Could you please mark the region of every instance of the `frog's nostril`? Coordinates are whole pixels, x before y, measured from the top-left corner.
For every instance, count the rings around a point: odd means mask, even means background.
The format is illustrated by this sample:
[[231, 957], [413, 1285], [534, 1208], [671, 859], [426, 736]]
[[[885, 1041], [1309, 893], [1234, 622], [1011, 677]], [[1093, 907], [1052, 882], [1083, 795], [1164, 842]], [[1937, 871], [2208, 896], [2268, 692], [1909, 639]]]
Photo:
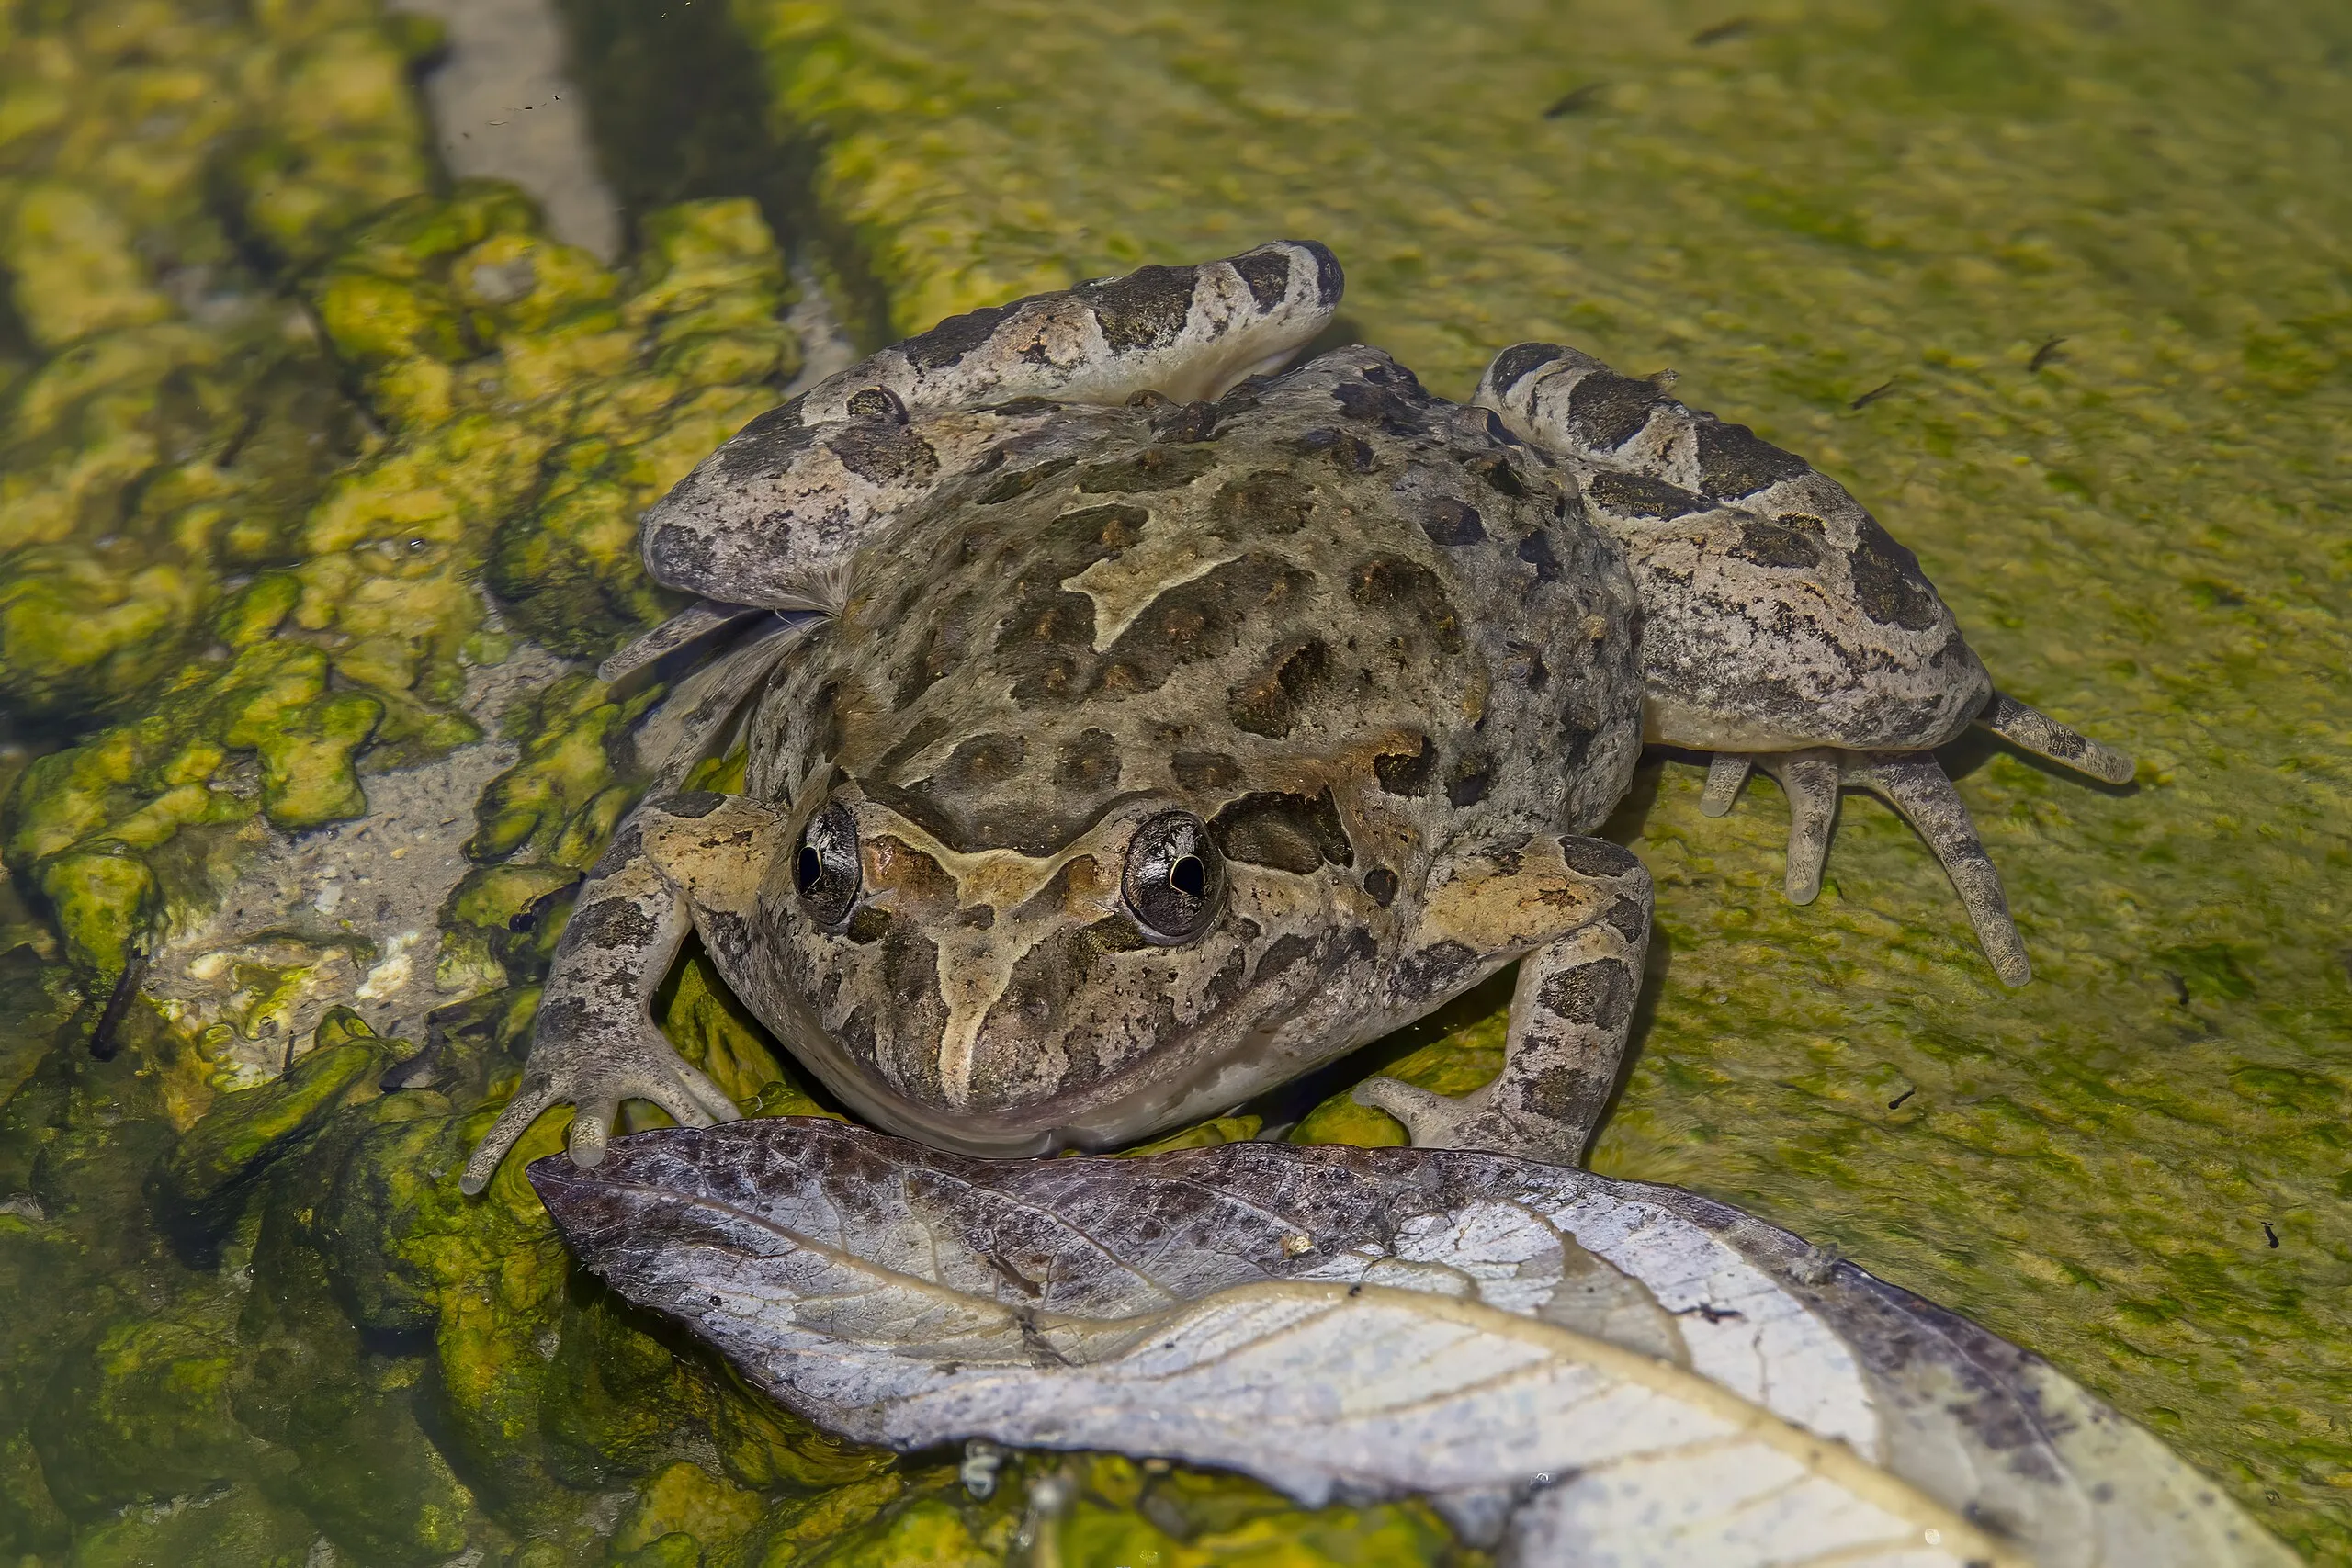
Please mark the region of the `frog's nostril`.
[[1170, 872], [1170, 883], [1179, 891], [1193, 898], [1202, 898], [1205, 896], [1207, 876], [1205, 863], [1198, 856], [1185, 855], [1176, 861]]

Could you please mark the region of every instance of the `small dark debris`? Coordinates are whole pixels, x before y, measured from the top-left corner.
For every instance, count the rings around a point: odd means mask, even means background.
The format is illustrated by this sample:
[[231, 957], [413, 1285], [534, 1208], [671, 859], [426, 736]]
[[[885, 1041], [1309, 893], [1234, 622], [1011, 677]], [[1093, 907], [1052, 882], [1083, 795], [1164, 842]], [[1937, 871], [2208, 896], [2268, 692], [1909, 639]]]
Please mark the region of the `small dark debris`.
[[2280, 1246], [2279, 1238], [2269, 1222], [2264, 1221], [2262, 1226], [2269, 1249], [2278, 1249]]
[[1858, 412], [1888, 395], [1894, 389], [1896, 384], [1894, 379], [1890, 379], [1851, 400], [1849, 409]]
[[1705, 47], [1739, 39], [1755, 30], [1755, 22], [1747, 17], [1736, 17], [1701, 29], [1692, 35], [1691, 41], [1694, 46]]
[[1549, 119], [1560, 118], [1595, 106], [1604, 87], [1604, 84], [1594, 82], [1581, 85], [1562, 96], [1544, 111], [1543, 118]]
[[1736, 1309], [1718, 1308], [1712, 1303], [1703, 1302], [1694, 1306], [1679, 1312], [1674, 1315], [1697, 1315], [1709, 1324], [1713, 1324], [1727, 1321], [1744, 1320], [1744, 1313]]
[[2038, 373], [2050, 364], [2064, 357], [2059, 351], [2061, 345], [2069, 340], [2063, 336], [2052, 336], [2039, 346], [2030, 360], [2028, 367], [2029, 374]]
[[1351, 1298], [1360, 1296], [1363, 1288], [1361, 1282], [1351, 1285], [1347, 1293]]
[[388, 1093], [439, 1088], [455, 1076], [448, 1069], [441, 1046], [436, 1043], [390, 1067], [379, 1078], [379, 1089]]
[[1890, 1111], [1898, 1109], [1902, 1106], [1917, 1092], [1916, 1087], [1906, 1089], [1894, 1099], [1889, 1101], [1887, 1107]]

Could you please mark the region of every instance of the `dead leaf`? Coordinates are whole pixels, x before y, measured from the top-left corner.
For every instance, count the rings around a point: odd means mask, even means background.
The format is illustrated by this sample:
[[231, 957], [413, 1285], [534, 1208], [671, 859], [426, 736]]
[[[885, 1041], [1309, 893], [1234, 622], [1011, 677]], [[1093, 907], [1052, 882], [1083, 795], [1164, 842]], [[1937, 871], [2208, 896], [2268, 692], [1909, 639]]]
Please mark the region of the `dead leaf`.
[[1243, 1143], [1137, 1157], [991, 1161], [954, 1156], [838, 1122], [786, 1118], [623, 1138], [594, 1172], [550, 1157], [529, 1172], [576, 1254], [624, 1294], [695, 1327], [784, 1402], [843, 1436], [909, 1450], [973, 1437], [1029, 1447], [1116, 1450], [1228, 1467], [1260, 1477], [1306, 1503], [1426, 1494], [1475, 1541], [1504, 1540], [1518, 1563], [2040, 1562], [2046, 1568], [2217, 1568], [2294, 1562], [2210, 1483], [2038, 1359], [1765, 1223], [1691, 1194], [1473, 1152]]

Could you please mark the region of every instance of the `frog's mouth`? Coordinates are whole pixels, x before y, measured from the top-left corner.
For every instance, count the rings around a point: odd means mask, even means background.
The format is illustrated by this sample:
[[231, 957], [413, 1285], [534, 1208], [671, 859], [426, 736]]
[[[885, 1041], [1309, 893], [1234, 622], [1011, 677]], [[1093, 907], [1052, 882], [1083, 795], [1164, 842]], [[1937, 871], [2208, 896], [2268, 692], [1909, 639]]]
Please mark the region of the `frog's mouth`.
[[1163, 1129], [1216, 1115], [1328, 1057], [1354, 1047], [1352, 1039], [1303, 1052], [1281, 1027], [1249, 1030], [1214, 1050], [1159, 1052], [1159, 1061], [1196, 1063], [1205, 1057], [1216, 1064], [1209, 1067], [1141, 1066], [1107, 1082], [1021, 1104], [986, 1110], [951, 1108], [918, 1100], [881, 1083], [848, 1047], [804, 1013], [783, 1037], [787, 1048], [863, 1122], [939, 1148], [982, 1157], [1033, 1157], [1070, 1150], [1099, 1152], [1131, 1144]]

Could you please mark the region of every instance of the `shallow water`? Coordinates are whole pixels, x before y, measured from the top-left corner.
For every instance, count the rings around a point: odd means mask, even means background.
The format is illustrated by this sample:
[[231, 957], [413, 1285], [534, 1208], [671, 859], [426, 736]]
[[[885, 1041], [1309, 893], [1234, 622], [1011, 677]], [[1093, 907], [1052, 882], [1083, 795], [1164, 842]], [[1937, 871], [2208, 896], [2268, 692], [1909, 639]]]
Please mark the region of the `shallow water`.
[[[1278, 233], [1325, 240], [1350, 269], [1343, 329], [1461, 396], [1494, 349], [1528, 336], [1570, 341], [1814, 458], [1916, 548], [2002, 686], [2136, 755], [2135, 785], [2103, 791], [1974, 741], [1947, 758], [2007, 886], [2038, 977], [2010, 993], [1987, 973], [1933, 860], [1886, 811], [1849, 798], [1819, 903], [1781, 898], [1781, 800], [1760, 783], [1728, 819], [1702, 818], [1694, 761], [1655, 757], [1611, 829], [1651, 867], [1661, 902], [1636, 1058], [1594, 1163], [1739, 1202], [2035, 1349], [2162, 1435], [2314, 1561], [2352, 1560], [2347, 937], [2352, 579], [2352, 19], [2321, 5], [1887, 4], [1125, 4], [568, 0], [563, 68], [469, 8], [452, 31], [356, 0], [19, 5], [1, 22], [0, 703], [8, 723], [0, 1108], [0, 1562], [996, 1562], [1021, 1547], [1042, 1477], [1076, 1493], [1064, 1561], [1418, 1562], [1455, 1551], [1414, 1506], [1304, 1514], [1229, 1479], [1038, 1459], [980, 1503], [941, 1455], [894, 1462], [810, 1433], [674, 1333], [574, 1276], [512, 1163], [484, 1206], [456, 1200], [452, 1167], [514, 1079], [531, 1001], [569, 892], [632, 796], [628, 723], [585, 667], [663, 607], [634, 566], [634, 512], [798, 376], [955, 311], [1134, 265], [1224, 254]], [[805, 1110], [774, 1049], [693, 961], [664, 998], [671, 1032], [747, 1103]], [[1414, 1033], [1433, 1087], [1475, 1084], [1500, 1043], [1492, 990]], [[1393, 1140], [1377, 1113], [1327, 1106], [1309, 1134]], [[430, 1044], [425, 1086], [378, 1090], [393, 1059]], [[549, 217], [506, 190], [451, 181], [493, 170], [525, 180]]]

